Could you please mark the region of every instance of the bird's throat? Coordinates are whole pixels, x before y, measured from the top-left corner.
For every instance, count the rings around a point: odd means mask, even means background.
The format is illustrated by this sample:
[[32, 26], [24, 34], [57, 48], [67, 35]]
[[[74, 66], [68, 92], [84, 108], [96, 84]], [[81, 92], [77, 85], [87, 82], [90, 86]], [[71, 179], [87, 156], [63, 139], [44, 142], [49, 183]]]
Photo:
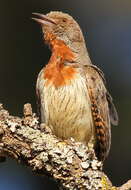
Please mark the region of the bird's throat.
[[[72, 79], [74, 78], [76, 73], [76, 69], [71, 66], [65, 66], [64, 63], [69, 62], [69, 63], [74, 62], [75, 58], [75, 56], [71, 49], [61, 40], [57, 39], [53, 36], [50, 34], [49, 33], [47, 37], [46, 35], [46, 41], [50, 44], [52, 52], [52, 54], [48, 64], [47, 65], [44, 71], [44, 79], [46, 79], [46, 84], [47, 86], [50, 82], [51, 83], [56, 87], [57, 87], [70, 84], [71, 80]], [[49, 36], [50, 35], [52, 36]]]

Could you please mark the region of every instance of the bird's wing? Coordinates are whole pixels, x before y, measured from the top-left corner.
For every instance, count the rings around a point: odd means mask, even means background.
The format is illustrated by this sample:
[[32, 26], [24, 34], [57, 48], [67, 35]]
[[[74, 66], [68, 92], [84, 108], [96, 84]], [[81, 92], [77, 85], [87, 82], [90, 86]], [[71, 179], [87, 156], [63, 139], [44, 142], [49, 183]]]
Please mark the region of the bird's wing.
[[110, 150], [111, 138], [111, 124], [109, 123], [117, 124], [118, 116], [117, 118], [117, 113], [114, 105], [112, 102], [111, 96], [110, 96], [105, 87], [105, 80], [102, 71], [95, 66], [90, 65], [85, 67], [85, 72], [87, 82], [87, 86], [91, 102], [92, 115], [93, 117], [96, 134], [96, 143], [95, 148], [96, 154], [99, 160], [104, 160], [108, 154], [109, 150]]
[[[110, 120], [113, 125], [117, 126], [118, 124], [118, 119], [119, 121], [118, 116], [116, 109], [114, 105], [113, 100], [109, 92], [106, 90], [106, 96], [108, 103], [109, 110]], [[100, 70], [97, 66], [93, 65], [90, 65], [90, 67], [94, 68], [99, 74], [102, 79], [105, 86], [106, 86], [106, 81], [104, 75], [104, 74], [101, 69]]]
[[108, 91], [106, 94], [106, 96], [108, 103], [109, 110], [110, 118], [111, 123], [116, 126], [118, 125], [118, 119], [119, 121], [118, 116], [118, 115], [115, 107], [113, 103], [113, 101], [111, 96]]

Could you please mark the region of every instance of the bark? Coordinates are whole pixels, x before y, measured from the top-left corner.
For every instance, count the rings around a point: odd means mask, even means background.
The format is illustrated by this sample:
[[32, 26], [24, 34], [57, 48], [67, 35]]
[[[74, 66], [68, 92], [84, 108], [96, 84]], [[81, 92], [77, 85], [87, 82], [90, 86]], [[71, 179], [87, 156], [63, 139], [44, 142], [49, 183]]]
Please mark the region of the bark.
[[53, 135], [49, 127], [44, 124], [39, 124], [38, 118], [36, 114], [32, 113], [32, 109], [30, 104], [24, 104], [24, 113], [22, 118], [15, 116], [11, 116], [8, 111], [3, 108], [2, 103], [0, 106], [0, 153], [1, 161], [3, 161], [4, 157], [9, 156], [13, 158], [19, 162], [19, 163], [23, 163], [32, 169], [31, 170], [37, 173], [51, 177], [56, 180], [59, 185], [60, 189], [84, 189], [95, 190], [99, 189], [106, 190], [113, 190], [117, 189], [122, 190], [127, 190], [131, 189], [131, 181], [124, 185], [120, 187], [114, 187], [106, 175], [102, 170], [103, 165], [102, 162], [98, 161], [95, 155], [94, 151], [91, 147], [89, 148], [81, 143], [75, 141], [71, 139], [64, 141], [60, 139]]

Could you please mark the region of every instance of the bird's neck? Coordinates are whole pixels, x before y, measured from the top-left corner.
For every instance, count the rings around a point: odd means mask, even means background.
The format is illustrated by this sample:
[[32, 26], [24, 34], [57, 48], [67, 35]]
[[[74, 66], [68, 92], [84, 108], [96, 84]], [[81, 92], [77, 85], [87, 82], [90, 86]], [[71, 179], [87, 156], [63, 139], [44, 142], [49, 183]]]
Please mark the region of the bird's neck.
[[64, 64], [65, 62], [69, 62], [71, 63], [75, 61], [75, 55], [69, 47], [62, 41], [55, 38], [52, 38], [51, 40], [47, 42], [50, 44], [52, 52], [52, 54], [48, 64], [47, 64], [45, 69], [44, 72], [44, 79], [46, 79], [46, 85], [50, 84], [51, 83], [56, 87], [58, 87], [70, 84], [71, 79], [72, 79], [75, 77], [76, 71], [72, 66], [65, 66]]
[[91, 62], [88, 53], [85, 43], [84, 38], [83, 38], [81, 42], [73, 41], [74, 42], [67, 40], [57, 39], [56, 36], [51, 33], [46, 33], [45, 37], [45, 41], [50, 45], [52, 53], [51, 59], [51, 63], [53, 58], [54, 61], [54, 57], [57, 58], [61, 59], [62, 62], [70, 62], [68, 63], [74, 62], [81, 65], [86, 64], [91, 64]]
[[[85, 60], [88, 64], [88, 59], [86, 59], [86, 57], [84, 57], [84, 53], [79, 55], [77, 52], [73, 51], [74, 50], [63, 41], [54, 37], [53, 35], [49, 34], [46, 37], [46, 41], [51, 47], [52, 54], [48, 64], [47, 64], [45, 69], [44, 72], [44, 79], [46, 79], [46, 85], [50, 84], [51, 83], [56, 87], [58, 87], [71, 84], [72, 79], [76, 78], [77, 76], [77, 70], [74, 66], [76, 63], [78, 66], [79, 62], [77, 61], [81, 61], [84, 65], [84, 58], [85, 58]], [[79, 57], [80, 56], [82, 57]]]
[[76, 56], [75, 54], [63, 41], [55, 39], [55, 41], [54, 39], [51, 43], [52, 54], [50, 59], [50, 63], [56, 64], [60, 64], [60, 65], [65, 63], [66, 62], [75, 62], [75, 58], [76, 60], [75, 56]]

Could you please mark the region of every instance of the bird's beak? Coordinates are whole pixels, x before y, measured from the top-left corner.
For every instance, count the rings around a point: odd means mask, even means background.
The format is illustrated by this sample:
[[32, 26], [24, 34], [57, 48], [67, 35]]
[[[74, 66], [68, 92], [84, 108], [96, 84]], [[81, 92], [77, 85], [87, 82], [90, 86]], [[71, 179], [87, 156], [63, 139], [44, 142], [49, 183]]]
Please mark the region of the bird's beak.
[[53, 19], [48, 17], [48, 16], [38, 13], [32, 13], [34, 17], [35, 15], [37, 18], [32, 17], [32, 19], [39, 23], [39, 24], [44, 25], [56, 24], [56, 23]]

